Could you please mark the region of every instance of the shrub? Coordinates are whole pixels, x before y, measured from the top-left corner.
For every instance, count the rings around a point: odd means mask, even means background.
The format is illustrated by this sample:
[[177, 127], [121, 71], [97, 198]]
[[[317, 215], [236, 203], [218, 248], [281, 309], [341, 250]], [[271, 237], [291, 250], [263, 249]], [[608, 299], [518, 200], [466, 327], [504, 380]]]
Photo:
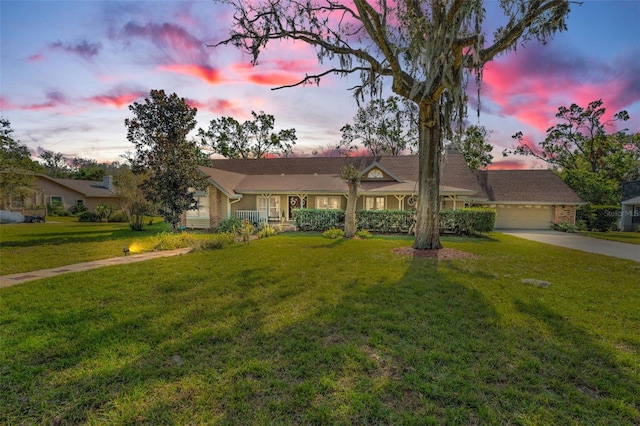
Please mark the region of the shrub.
[[196, 241], [193, 235], [184, 232], [177, 234], [175, 233], [163, 232], [156, 235], [157, 243], [153, 246], [153, 250], [169, 250], [186, 247], [195, 246]]
[[571, 233], [576, 233], [578, 229], [577, 228], [576, 226], [568, 222], [564, 222], [560, 223], [552, 223], [552, 229], [557, 231]]
[[257, 233], [258, 238], [260, 239], [269, 237], [275, 235], [277, 233], [275, 228], [265, 223], [260, 228]]
[[100, 222], [101, 220], [100, 216], [97, 213], [88, 211], [83, 211], [77, 215], [80, 222]]
[[587, 204], [587, 205], [580, 207], [577, 211], [576, 216], [577, 220], [585, 221], [586, 229], [590, 231], [595, 231], [606, 232], [610, 230], [615, 226], [619, 219], [621, 214], [621, 206], [600, 206]]
[[328, 229], [322, 234], [325, 238], [334, 239], [342, 238], [344, 235], [344, 231], [341, 229], [333, 227], [332, 227]]
[[415, 220], [413, 211], [401, 210], [360, 210], [356, 212], [357, 222], [357, 228], [380, 233], [403, 233], [408, 232], [411, 228]]
[[356, 236], [363, 239], [368, 239], [373, 237], [371, 233], [368, 230], [364, 229], [356, 232]]
[[216, 233], [225, 233], [232, 232], [237, 234], [242, 226], [242, 220], [236, 217], [233, 217], [222, 220], [216, 229]]
[[297, 228], [302, 231], [324, 231], [334, 227], [344, 227], [345, 211], [341, 210], [309, 209], [294, 209], [293, 212], [294, 223]]
[[193, 249], [201, 251], [221, 249], [225, 247], [225, 241], [221, 238], [216, 238], [212, 239], [204, 240], [199, 240]]
[[440, 211], [440, 227], [441, 231], [448, 231], [456, 234], [469, 235], [475, 235], [480, 233], [493, 231], [495, 224], [496, 211], [492, 209], [478, 208], [465, 208], [463, 209]]
[[127, 222], [128, 220], [127, 216], [124, 212], [120, 211], [117, 212], [112, 214], [111, 214], [109, 218], [109, 222]]

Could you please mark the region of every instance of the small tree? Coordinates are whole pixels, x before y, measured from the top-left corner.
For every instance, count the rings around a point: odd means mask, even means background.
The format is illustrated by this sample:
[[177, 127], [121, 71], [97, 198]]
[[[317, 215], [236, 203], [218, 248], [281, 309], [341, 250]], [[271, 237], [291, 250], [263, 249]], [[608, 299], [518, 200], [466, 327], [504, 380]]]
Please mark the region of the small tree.
[[292, 147], [297, 139], [295, 129], [287, 129], [274, 133], [275, 119], [273, 115], [269, 115], [262, 112], [258, 114], [252, 111], [253, 120], [248, 120], [242, 123], [231, 117], [223, 117], [211, 120], [208, 131], [200, 129], [199, 134], [203, 146], [208, 146], [216, 153], [228, 158], [263, 158], [268, 155], [287, 156], [292, 152]]
[[114, 182], [118, 190], [119, 206], [126, 216], [131, 230], [136, 231], [142, 231], [144, 228], [144, 221], [145, 215], [152, 214], [154, 205], [146, 198], [141, 186], [144, 180], [144, 175], [140, 174], [136, 175], [127, 167], [124, 166], [119, 168], [114, 177]]
[[349, 238], [353, 238], [357, 230], [356, 227], [356, 207], [359, 194], [359, 190], [361, 179], [360, 171], [351, 164], [347, 164], [342, 166], [340, 170], [340, 177], [348, 184], [348, 192], [347, 207], [345, 213], [345, 237]]
[[133, 160], [132, 172], [143, 176], [141, 187], [147, 199], [162, 206], [162, 216], [171, 224], [174, 231], [178, 229], [183, 212], [194, 207], [197, 203], [190, 188], [205, 189], [207, 184], [206, 177], [198, 170], [197, 146], [194, 142], [187, 140], [187, 134], [195, 128], [196, 122], [195, 118], [197, 109], [189, 106], [184, 98], [180, 98], [174, 93], [167, 96], [163, 90], [152, 90], [143, 103], [134, 102], [129, 108], [136, 117], [124, 121], [128, 130], [127, 139], [135, 145], [136, 151]]

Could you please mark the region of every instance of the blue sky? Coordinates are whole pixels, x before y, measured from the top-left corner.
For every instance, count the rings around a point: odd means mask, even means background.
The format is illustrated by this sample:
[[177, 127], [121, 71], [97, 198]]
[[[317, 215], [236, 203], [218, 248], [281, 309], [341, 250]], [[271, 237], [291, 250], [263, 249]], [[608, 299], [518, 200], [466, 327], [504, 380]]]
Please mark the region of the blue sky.
[[[357, 105], [348, 88], [358, 83], [355, 78], [326, 77], [319, 85], [272, 91], [276, 85], [297, 82], [304, 74], [326, 69], [317, 63], [315, 51], [300, 43], [284, 43], [267, 51], [258, 67], [250, 67], [250, 58], [231, 47], [210, 48], [206, 45], [225, 38], [231, 21], [229, 11], [210, 1], [0, 1], [0, 114], [11, 121], [15, 138], [28, 146], [36, 156], [43, 149], [100, 161], [113, 161], [134, 147], [126, 139], [125, 118], [132, 117], [127, 105], [143, 99], [154, 88], [176, 93], [198, 108], [198, 127], [206, 128], [213, 117], [232, 116], [241, 121], [248, 119], [252, 110], [275, 115], [277, 129], [296, 127], [298, 138], [296, 151], [307, 154], [339, 142], [339, 129], [353, 118]], [[543, 140], [546, 128], [554, 124], [559, 105], [582, 104], [601, 98], [611, 114], [625, 108], [633, 118], [624, 126], [636, 133], [640, 128], [640, 1], [585, 1], [582, 6], [573, 5], [567, 29], [544, 46], [533, 42], [486, 65], [482, 96], [482, 109], [479, 122], [493, 132], [494, 160], [502, 167], [532, 168], [532, 161], [522, 158], [502, 159], [501, 150], [514, 144], [510, 136], [521, 130], [529, 143]], [[474, 109], [470, 107], [469, 122], [478, 122]]]

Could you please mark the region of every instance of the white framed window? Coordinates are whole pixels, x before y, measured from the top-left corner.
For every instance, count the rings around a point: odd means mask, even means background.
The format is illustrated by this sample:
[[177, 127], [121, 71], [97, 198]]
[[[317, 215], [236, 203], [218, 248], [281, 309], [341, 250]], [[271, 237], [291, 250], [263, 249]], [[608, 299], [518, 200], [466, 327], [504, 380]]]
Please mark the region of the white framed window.
[[320, 196], [316, 198], [316, 209], [340, 209], [340, 196]]
[[186, 213], [187, 217], [209, 217], [209, 196], [196, 196], [196, 208], [187, 211]]
[[58, 205], [62, 206], [63, 204], [63, 198], [60, 196], [51, 196], [50, 199], [50, 204], [53, 205]]
[[384, 210], [386, 207], [386, 197], [382, 196], [378, 196], [376, 197], [365, 197], [365, 210]]
[[83, 199], [79, 199], [77, 200], [76, 201], [76, 206], [81, 207], [79, 206], [84, 206], [85, 204], [84, 200]]
[[280, 219], [280, 196], [271, 196], [269, 197], [259, 196], [257, 200], [257, 208], [260, 213], [261, 218], [273, 218]]

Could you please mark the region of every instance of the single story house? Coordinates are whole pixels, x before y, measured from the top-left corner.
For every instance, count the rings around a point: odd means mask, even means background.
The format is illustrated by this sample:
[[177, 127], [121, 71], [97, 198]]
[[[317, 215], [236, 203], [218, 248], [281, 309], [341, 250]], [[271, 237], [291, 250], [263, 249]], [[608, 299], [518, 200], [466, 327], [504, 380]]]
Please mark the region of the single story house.
[[622, 183], [622, 190], [621, 215], [619, 227], [621, 231], [628, 232], [636, 231], [636, 228], [640, 227], [640, 181], [631, 181]]
[[[199, 167], [209, 180], [207, 191], [196, 192], [198, 207], [185, 213], [183, 223], [188, 228], [216, 228], [221, 220], [234, 216], [256, 222], [276, 222], [292, 220], [292, 211], [297, 208], [334, 209], [345, 209], [348, 192], [347, 184], [339, 177], [340, 168], [347, 163], [361, 171], [361, 185], [357, 210], [392, 209], [413, 210], [417, 201], [419, 167], [417, 156], [380, 156], [376, 157], [316, 157], [261, 159], [212, 159], [212, 167]], [[440, 186], [441, 209], [454, 209], [472, 206], [485, 206], [497, 209], [497, 228], [549, 229], [552, 222], [575, 222], [575, 208], [585, 203], [551, 170], [501, 170], [471, 171], [460, 154], [453, 152], [444, 156]]]
[[53, 178], [39, 173], [36, 177], [36, 186], [47, 205], [60, 204], [64, 210], [69, 210], [78, 206], [84, 206], [90, 211], [95, 211], [96, 207], [101, 204], [114, 205], [118, 203], [118, 196], [114, 186], [112, 176], [105, 176], [102, 181], [95, 181]]

